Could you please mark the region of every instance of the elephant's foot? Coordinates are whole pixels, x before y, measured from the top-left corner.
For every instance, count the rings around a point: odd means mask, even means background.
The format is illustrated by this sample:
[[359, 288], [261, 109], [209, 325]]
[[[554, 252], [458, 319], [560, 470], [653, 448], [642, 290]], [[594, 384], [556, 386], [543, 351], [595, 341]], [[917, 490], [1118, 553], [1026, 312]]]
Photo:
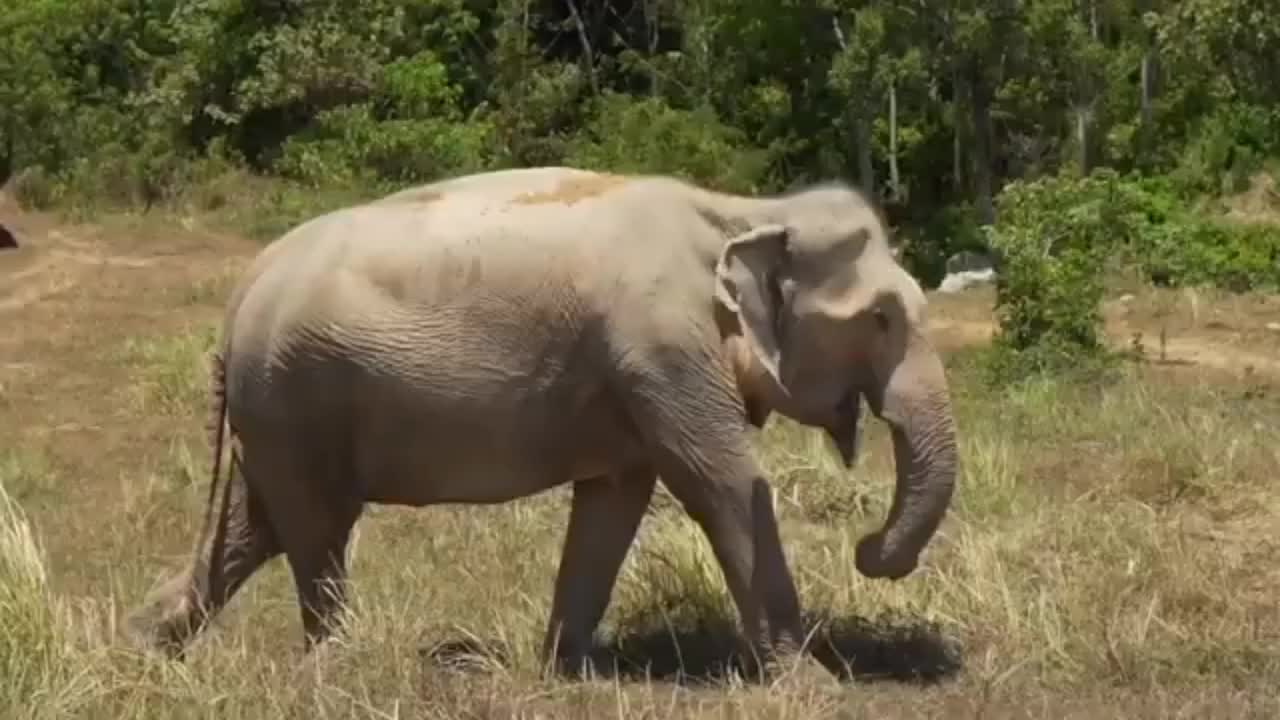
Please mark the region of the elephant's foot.
[[123, 630], [128, 643], [140, 651], [150, 654], [154, 653], [171, 660], [182, 660], [189, 639], [200, 630], [202, 614], [191, 597], [183, 578], [179, 578], [169, 584], [125, 619]]
[[303, 653], [309, 655], [325, 653], [327, 648], [340, 644], [348, 631], [350, 618], [344, 611], [345, 607], [339, 604], [314, 613], [304, 611]]
[[192, 602], [183, 597], [176, 601], [165, 601], [153, 602], [134, 611], [124, 619], [123, 632], [127, 641], [134, 649], [144, 653], [155, 653], [169, 660], [182, 660], [188, 639], [199, 630]]
[[824, 666], [805, 644], [803, 637], [794, 637], [792, 633], [784, 633], [772, 642], [761, 642], [751, 643], [744, 638], [739, 645], [742, 669], [745, 678], [762, 683], [772, 683], [784, 678], [800, 675], [805, 677], [820, 676], [831, 678], [835, 677], [831, 670]]
[[612, 674], [612, 664], [605, 651], [595, 647], [593, 642], [571, 639], [562, 633], [558, 638], [549, 634], [545, 640], [541, 656], [544, 674], [549, 677], [570, 680], [588, 679]]

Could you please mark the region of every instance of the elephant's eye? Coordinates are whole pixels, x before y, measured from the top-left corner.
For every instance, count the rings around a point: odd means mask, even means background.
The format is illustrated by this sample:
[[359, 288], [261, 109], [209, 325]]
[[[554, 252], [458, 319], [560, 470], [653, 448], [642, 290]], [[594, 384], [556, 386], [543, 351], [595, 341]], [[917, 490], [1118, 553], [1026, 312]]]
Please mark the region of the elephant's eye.
[[889, 319], [886, 313], [880, 308], [875, 308], [872, 313], [876, 323], [881, 332], [887, 332], [889, 328]]
[[770, 272], [768, 286], [774, 310], [774, 327], [775, 337], [778, 341], [782, 340], [784, 330], [786, 313], [785, 311], [786, 299], [779, 274]]

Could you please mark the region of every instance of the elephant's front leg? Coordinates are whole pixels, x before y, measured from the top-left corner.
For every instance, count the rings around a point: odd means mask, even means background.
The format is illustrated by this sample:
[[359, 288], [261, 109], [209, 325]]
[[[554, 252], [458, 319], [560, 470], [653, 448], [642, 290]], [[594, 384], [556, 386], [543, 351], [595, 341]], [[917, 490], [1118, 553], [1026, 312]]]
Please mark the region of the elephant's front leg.
[[635, 382], [631, 408], [636, 426], [644, 429], [657, 473], [707, 536], [739, 612], [752, 653], [767, 666], [780, 655], [792, 655], [802, 649], [803, 636], [798, 595], [783, 552], [769, 486], [749, 447], [744, 408], [727, 381], [728, 371], [709, 361], [703, 364], [659, 364]]
[[672, 466], [663, 470], [664, 481], [689, 514], [702, 528], [720, 565], [740, 616], [750, 650], [757, 665], [769, 665], [784, 656], [800, 652], [803, 642], [802, 625], [798, 595], [783, 551], [768, 484], [752, 463], [745, 460], [737, 464], [738, 472], [731, 476], [683, 471], [685, 466]]
[[592, 648], [594, 632], [608, 604], [617, 575], [650, 500], [655, 483], [655, 475], [648, 467], [640, 467], [616, 476], [574, 483], [569, 523], [557, 578], [551, 615], [542, 652], [543, 662], [555, 662], [558, 668], [573, 673], [581, 672]]

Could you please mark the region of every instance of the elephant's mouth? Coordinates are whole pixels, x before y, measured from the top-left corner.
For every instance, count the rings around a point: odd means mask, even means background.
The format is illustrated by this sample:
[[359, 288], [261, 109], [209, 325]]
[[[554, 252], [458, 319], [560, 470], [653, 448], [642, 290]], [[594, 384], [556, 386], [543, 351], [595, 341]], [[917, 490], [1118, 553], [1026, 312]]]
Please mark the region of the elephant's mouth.
[[827, 436], [831, 439], [837, 454], [846, 469], [852, 468], [858, 452], [861, 411], [861, 393], [854, 390], [849, 390], [841, 396], [833, 410], [832, 420], [824, 425]]

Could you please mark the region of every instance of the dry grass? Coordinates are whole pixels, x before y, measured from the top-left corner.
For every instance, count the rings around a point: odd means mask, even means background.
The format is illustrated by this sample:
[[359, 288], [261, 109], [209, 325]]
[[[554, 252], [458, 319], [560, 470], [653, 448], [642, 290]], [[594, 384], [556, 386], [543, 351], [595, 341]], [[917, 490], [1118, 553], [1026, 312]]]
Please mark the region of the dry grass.
[[1277, 188], [1277, 179], [1280, 173], [1264, 172], [1256, 173], [1250, 177], [1248, 189], [1224, 200], [1227, 217], [1241, 222], [1280, 224], [1280, 188]]
[[[254, 247], [236, 239], [127, 219], [60, 230], [87, 252], [126, 254], [147, 263], [59, 264], [74, 282], [34, 304], [0, 313], [0, 575], [0, 717], [154, 718], [827, 717], [1274, 717], [1280, 709], [1280, 489], [1280, 376], [1197, 362], [1137, 365], [1112, 386], [1080, 386], [1045, 380], [996, 392], [979, 385], [971, 346], [989, 307], [982, 292], [939, 300], [934, 306], [954, 385], [964, 467], [956, 504], [918, 572], [897, 584], [866, 580], [854, 571], [852, 545], [882, 519], [892, 488], [892, 460], [884, 428], [871, 422], [861, 462], [849, 473], [835, 465], [818, 435], [775, 420], [757, 448], [773, 477], [788, 553], [815, 630], [815, 654], [838, 673], [801, 670], [768, 687], [745, 684], [724, 669], [734, 620], [718, 569], [700, 532], [667, 502], [657, 502], [623, 571], [601, 637], [602, 649], [618, 660], [619, 676], [578, 683], [543, 680], [536, 660], [568, 508], [563, 490], [497, 507], [372, 508], [352, 545], [354, 597], [342, 639], [305, 658], [290, 579], [281, 560], [258, 574], [180, 666], [135, 655], [117, 636], [116, 623], [149, 587], [183, 560], [198, 528], [206, 481], [204, 350], [213, 337], [227, 278]], [[1193, 319], [1186, 297], [1143, 291], [1114, 315], [1119, 343], [1133, 327], [1152, 337], [1167, 316], [1183, 339], [1212, 333], [1210, 347], [1229, 360], [1234, 348], [1266, 356], [1275, 338], [1250, 331], [1276, 301], [1200, 296]], [[35, 232], [24, 252], [51, 253], [63, 242]], [[16, 288], [0, 266], [0, 295]], [[1225, 327], [1205, 325], [1226, 312]]]

